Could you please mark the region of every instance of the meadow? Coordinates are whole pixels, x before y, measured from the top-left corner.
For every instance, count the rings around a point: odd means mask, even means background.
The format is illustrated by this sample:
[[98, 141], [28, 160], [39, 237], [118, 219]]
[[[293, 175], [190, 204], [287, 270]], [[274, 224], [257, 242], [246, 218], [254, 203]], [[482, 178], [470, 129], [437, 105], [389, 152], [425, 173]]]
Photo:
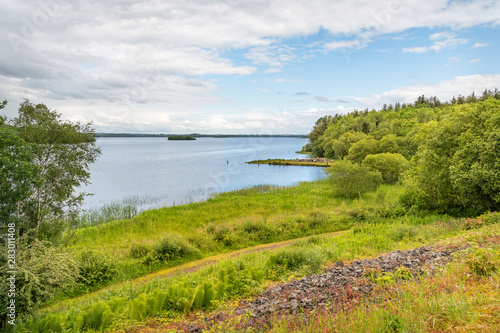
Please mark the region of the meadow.
[[[68, 251], [79, 257], [89, 258], [92, 267], [86, 276], [95, 283], [74, 289], [60, 295], [19, 326], [17, 330], [66, 332], [93, 331], [119, 331], [158, 322], [165, 327], [170, 327], [190, 313], [204, 314], [226, 309], [239, 300], [258, 295], [267, 285], [318, 272], [333, 262], [367, 258], [398, 249], [403, 250], [437, 242], [459, 236], [468, 241], [488, 235], [499, 235], [498, 215], [486, 218], [477, 230], [471, 227], [471, 220], [430, 213], [407, 211], [400, 206], [398, 196], [401, 190], [398, 185], [383, 185], [375, 192], [367, 193], [356, 199], [335, 197], [327, 181], [323, 180], [290, 187], [262, 186], [216, 195], [204, 202], [147, 211], [127, 220], [117, 220], [86, 228], [81, 228], [65, 235], [62, 241]], [[180, 273], [164, 279], [155, 274], [134, 280], [133, 278], [202, 258], [209, 258], [218, 254], [218, 262], [190, 273]], [[305, 237], [284, 248], [231, 256], [233, 251], [264, 243], [271, 243]], [[311, 325], [302, 326], [303, 320], [299, 319], [291, 326], [277, 318], [270, 330], [278, 332], [299, 331], [309, 332]], [[328, 319], [309, 318], [316, 325]], [[339, 319], [350, 323], [353, 319], [347, 315]], [[375, 314], [372, 321], [376, 327], [378, 318]], [[226, 327], [219, 330], [230, 332], [232, 328]], [[353, 313], [361, 319], [366, 315]], [[330, 234], [336, 231], [343, 231], [336, 235]]]

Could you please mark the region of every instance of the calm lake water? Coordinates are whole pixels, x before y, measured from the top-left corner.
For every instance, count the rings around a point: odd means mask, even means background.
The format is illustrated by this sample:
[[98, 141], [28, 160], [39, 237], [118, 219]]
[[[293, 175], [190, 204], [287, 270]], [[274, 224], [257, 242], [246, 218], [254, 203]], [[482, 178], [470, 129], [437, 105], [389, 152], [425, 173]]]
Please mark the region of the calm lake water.
[[310, 181], [324, 177], [323, 168], [307, 167], [257, 165], [244, 163], [252, 160], [274, 158], [282, 158], [291, 159], [308, 157], [297, 153], [308, 139], [274, 138], [199, 138], [195, 141], [169, 141], [165, 138], [97, 138], [97, 145], [102, 148], [102, 153], [97, 162], [90, 166], [91, 184], [81, 190], [95, 195], [85, 198], [84, 208], [97, 208], [109, 203], [120, 202], [126, 199], [137, 197], [148, 201], [148, 207], [167, 206], [203, 200], [213, 193], [227, 191], [264, 184], [277, 185], [292, 185], [302, 181]]

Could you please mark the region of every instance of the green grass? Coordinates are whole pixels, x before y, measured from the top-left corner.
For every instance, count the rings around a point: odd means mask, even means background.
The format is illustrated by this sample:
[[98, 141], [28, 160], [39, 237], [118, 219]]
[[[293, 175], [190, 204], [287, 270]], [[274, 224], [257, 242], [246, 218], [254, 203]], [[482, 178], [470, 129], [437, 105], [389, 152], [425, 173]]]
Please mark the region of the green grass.
[[488, 276], [475, 275], [462, 260], [457, 260], [440, 271], [435, 275], [412, 281], [399, 286], [391, 285], [379, 288], [375, 296], [361, 300], [359, 304], [352, 306], [344, 311], [329, 313], [321, 313], [310, 315], [299, 314], [292, 320], [285, 320], [277, 317], [273, 320], [271, 329], [265, 331], [278, 333], [287, 332], [385, 332], [498, 332], [500, 328], [500, 274], [496, 273]]
[[[435, 274], [397, 284], [393, 282], [377, 286], [374, 296], [346, 303], [342, 309], [328, 312], [296, 313], [292, 318], [277, 316], [271, 319], [270, 328], [245, 328], [247, 317], [235, 317], [231, 320], [222, 323], [208, 331], [221, 333], [240, 332], [271, 332], [275, 333], [308, 332], [379, 332], [383, 333], [402, 332], [498, 332], [500, 328], [500, 274], [498, 270], [489, 274], [479, 274], [470, 268], [470, 258], [478, 251], [473, 248], [460, 251], [453, 262], [439, 270]], [[434, 236], [426, 242], [443, 239], [436, 244], [458, 246], [480, 244], [481, 248], [489, 247], [492, 252], [500, 254], [500, 224], [494, 225], [469, 232], [456, 227], [458, 223], [453, 222], [448, 228], [443, 224], [422, 226], [421, 231]], [[339, 247], [340, 257], [352, 259], [364, 257], [364, 251], [356, 250], [345, 253], [345, 244], [349, 243], [352, 249], [363, 247], [369, 252], [375, 253], [379, 251], [372, 247], [365, 247], [369, 238], [354, 236], [336, 239], [334, 243]], [[496, 266], [500, 269], [500, 257], [491, 258]], [[405, 249], [408, 242], [400, 243], [398, 249]], [[392, 250], [395, 244], [382, 246]], [[367, 227], [367, 232], [376, 233], [374, 229]], [[405, 225], [396, 225], [396, 229]], [[376, 240], [376, 235], [371, 241]]]
[[[214, 289], [215, 300], [224, 301], [255, 295], [270, 281], [282, 281], [317, 272], [322, 265], [340, 260], [351, 260], [370, 257], [397, 249], [403, 250], [462, 233], [464, 224], [455, 223], [453, 219], [449, 223], [430, 224], [424, 219], [422, 225], [416, 225], [413, 218], [405, 222], [378, 223], [368, 222], [359, 223], [355, 228], [339, 237], [314, 236], [300, 241], [285, 249], [248, 254], [226, 260], [192, 274], [176, 276], [168, 279], [152, 279], [137, 283], [131, 282], [120, 284], [85, 297], [67, 301], [56, 304], [45, 310], [33, 321], [27, 325], [33, 325], [57, 318], [63, 318], [69, 323], [77, 322], [78, 317], [99, 311], [101, 316], [109, 307], [113, 318], [120, 318], [109, 322], [105, 328], [122, 328], [149, 317], [167, 313], [171, 315], [186, 313], [198, 309], [193, 305], [197, 289], [209, 282]], [[174, 294], [168, 296], [169, 301], [160, 309], [154, 307], [142, 309], [142, 305], [157, 296], [158, 290], [169, 290], [169, 288], [184, 290], [185, 296]], [[411, 236], [400, 237], [387, 237], [388, 234], [398, 234], [400, 229], [419, 226]], [[143, 315], [136, 314], [140, 310]], [[120, 306], [115, 305], [119, 302]]]
[[365, 200], [343, 200], [333, 196], [329, 185], [325, 180], [288, 187], [261, 186], [217, 195], [203, 202], [146, 211], [130, 219], [122, 219], [90, 227], [73, 230], [66, 234], [62, 243], [67, 244], [66, 248], [77, 256], [84, 251], [91, 250], [111, 257], [118, 267], [119, 271], [113, 282], [128, 280], [161, 269], [185, 262], [190, 258], [178, 258], [174, 260], [159, 262], [152, 266], [145, 266], [137, 255], [137, 249], [143, 249], [146, 256], [165, 236], [173, 235], [191, 244], [199, 250], [202, 257], [236, 250], [260, 244], [269, 243], [298, 238], [310, 235], [348, 229], [358, 220], [377, 220], [383, 217], [405, 213], [393, 208], [397, 205], [395, 194], [399, 190], [394, 187], [386, 187], [380, 190], [384, 193], [384, 202], [380, 204], [380, 198], [367, 196]]
[[[420, 246], [461, 234], [469, 223], [465, 220], [458, 220], [442, 215], [425, 214], [409, 215], [398, 205], [399, 187], [387, 185], [358, 199], [345, 199], [334, 197], [327, 181], [318, 181], [290, 187], [261, 186], [217, 195], [204, 202], [146, 211], [131, 219], [114, 221], [97, 226], [79, 229], [66, 235], [67, 248], [77, 256], [89, 250], [112, 259], [116, 266], [117, 273], [110, 287], [91, 293], [101, 287], [76, 290], [54, 298], [51, 306], [41, 310], [39, 314], [26, 323], [28, 327], [35, 327], [63, 322], [77, 329], [84, 319], [83, 327], [96, 329], [113, 327], [118, 328], [144, 321], [146, 317], [179, 315], [188, 312], [256, 294], [269, 282], [280, 281], [316, 272], [324, 265], [337, 261], [372, 257], [398, 249], [402, 250]], [[165, 278], [152, 277], [134, 281], [116, 283], [203, 257], [229, 252], [258, 244], [275, 242], [346, 229], [350, 229], [340, 237], [312, 236], [284, 249], [241, 255], [203, 269], [195, 273]], [[210, 293], [213, 288], [213, 301], [203, 300], [201, 293]], [[148, 256], [152, 258], [171, 259], [158, 263], [143, 260]], [[78, 298], [62, 300], [83, 293], [88, 294]], [[168, 288], [183, 291], [167, 293]], [[105, 323], [92, 321], [96, 316]]]

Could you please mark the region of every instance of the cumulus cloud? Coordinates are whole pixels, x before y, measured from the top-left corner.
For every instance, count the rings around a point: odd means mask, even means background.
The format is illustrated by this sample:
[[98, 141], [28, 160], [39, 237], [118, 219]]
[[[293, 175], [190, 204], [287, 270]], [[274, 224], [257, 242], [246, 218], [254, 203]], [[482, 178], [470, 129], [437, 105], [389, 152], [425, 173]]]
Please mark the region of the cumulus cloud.
[[[145, 128], [182, 129], [189, 125], [197, 131], [195, 122], [188, 124], [182, 116], [188, 112], [194, 116], [214, 117], [210, 124], [239, 128], [236, 121], [217, 121], [215, 108], [226, 100], [218, 94], [221, 89], [220, 76], [238, 77], [261, 73], [277, 73], [320, 52], [363, 48], [384, 34], [402, 33], [413, 28], [440, 28], [454, 31], [475, 26], [500, 24], [500, 0], [455, 1], [433, 0], [394, 2], [379, 2], [360, 0], [354, 4], [349, 0], [318, 0], [306, 2], [301, 0], [225, 0], [145, 1], [123, 0], [106, 1], [88, 0], [3, 0], [0, 5], [0, 94], [11, 101], [9, 108], [26, 98], [57, 108], [71, 119], [92, 120], [102, 128], [121, 130]], [[467, 43], [457, 33], [444, 31], [430, 36], [432, 45], [413, 48], [405, 52], [436, 52]], [[307, 37], [324, 30], [325, 38], [315, 45], [295, 47], [288, 39]], [[292, 82], [284, 79], [276, 79], [276, 83]], [[485, 43], [476, 43], [471, 47], [482, 47]]]
[[500, 74], [489, 74], [485, 75], [480, 75], [458, 76], [450, 80], [443, 81], [434, 85], [418, 84], [409, 86], [405, 86], [379, 94], [375, 94], [363, 97], [353, 97], [354, 100], [369, 108], [379, 108], [386, 103], [412, 103], [422, 94], [428, 97], [437, 96], [440, 100], [445, 101], [449, 100], [454, 96], [462, 95], [465, 96], [473, 92], [479, 94], [486, 90], [493, 90], [497, 87], [500, 87]]

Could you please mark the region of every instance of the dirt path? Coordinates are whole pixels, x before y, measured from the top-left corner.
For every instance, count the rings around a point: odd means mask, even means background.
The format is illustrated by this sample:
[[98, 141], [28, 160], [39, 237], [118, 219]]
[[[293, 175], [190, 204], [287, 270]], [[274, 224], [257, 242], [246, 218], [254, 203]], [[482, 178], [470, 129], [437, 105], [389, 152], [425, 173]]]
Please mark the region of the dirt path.
[[163, 279], [177, 275], [196, 272], [204, 267], [216, 264], [222, 260], [239, 256], [243, 254], [259, 252], [267, 250], [271, 250], [287, 246], [295, 242], [310, 238], [311, 237], [318, 236], [322, 237], [329, 236], [336, 237], [344, 232], [336, 232], [332, 233], [328, 233], [315, 235], [296, 239], [273, 243], [259, 245], [230, 252], [212, 256], [197, 260], [149, 274], [132, 280], [124, 281], [84, 295], [71, 299], [67, 299], [39, 310], [42, 312], [56, 310], [63, 310], [67, 309], [70, 303], [78, 302], [82, 302], [117, 287], [123, 287], [124, 284], [142, 284], [154, 279]]
[[217, 263], [224, 259], [236, 257], [245, 254], [259, 252], [267, 250], [272, 250], [290, 245], [295, 242], [303, 240], [315, 236], [330, 236], [335, 237], [341, 234], [343, 232], [336, 232], [332, 233], [329, 233], [309, 236], [301, 238], [279, 242], [259, 245], [252, 247], [208, 257], [183, 264], [143, 276], [131, 281], [138, 283], [143, 283], [152, 279], [161, 279], [180, 274], [190, 273], [198, 271], [200, 269]]

